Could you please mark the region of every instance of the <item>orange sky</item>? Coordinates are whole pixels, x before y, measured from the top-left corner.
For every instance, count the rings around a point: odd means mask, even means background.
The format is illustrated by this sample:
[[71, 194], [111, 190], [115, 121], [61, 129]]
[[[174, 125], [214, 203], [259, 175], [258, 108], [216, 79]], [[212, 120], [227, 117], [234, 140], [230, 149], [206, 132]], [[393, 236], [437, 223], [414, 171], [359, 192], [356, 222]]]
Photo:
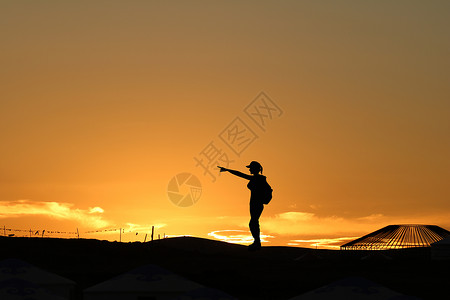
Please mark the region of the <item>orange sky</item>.
[[[125, 228], [124, 241], [142, 240], [153, 224], [161, 235], [192, 235], [211, 238], [234, 236], [234, 242], [248, 236], [248, 191], [246, 181], [226, 173], [213, 182], [194, 161], [211, 141], [233, 160], [229, 167], [246, 172], [245, 166], [252, 160], [260, 161], [274, 191], [274, 198], [262, 214], [261, 227], [268, 245], [310, 245], [318, 241], [343, 243], [332, 239], [359, 236], [389, 224], [404, 223], [436, 224], [450, 230], [450, 139], [450, 58], [450, 4], [446, 1], [379, 1], [372, 3], [357, 1], [222, 1], [105, 1], [71, 2], [44, 1], [32, 2], [3, 1], [0, 5], [1, 33], [0, 62], [0, 225], [8, 228], [74, 232], [78, 227], [82, 237], [101, 237], [86, 231]], [[175, 175], [186, 172], [194, 175], [201, 181], [202, 193], [197, 203], [189, 207], [179, 207], [170, 202], [167, 191], [169, 182]], [[237, 156], [222, 139], [237, 117], [258, 137]], [[281, 110], [266, 120], [264, 131], [244, 112], [263, 91]], [[112, 240], [120, 238], [114, 230], [107, 237]]]

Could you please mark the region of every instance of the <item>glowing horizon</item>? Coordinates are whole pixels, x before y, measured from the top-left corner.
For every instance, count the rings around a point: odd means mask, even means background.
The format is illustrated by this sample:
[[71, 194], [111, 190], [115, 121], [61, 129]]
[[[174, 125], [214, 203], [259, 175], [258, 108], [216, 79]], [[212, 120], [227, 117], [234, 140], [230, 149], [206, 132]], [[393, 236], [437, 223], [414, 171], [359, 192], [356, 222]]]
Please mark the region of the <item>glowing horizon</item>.
[[[117, 225], [103, 218], [104, 209], [97, 207], [85, 209], [73, 208], [72, 204], [51, 202], [35, 202], [24, 200], [3, 203], [0, 207], [0, 219], [16, 218], [40, 215], [48, 221], [53, 220], [55, 225], [23, 226], [19, 228], [4, 224], [0, 234], [6, 236], [13, 234], [17, 237], [30, 237], [81, 238], [88, 238], [113, 241], [132, 242], [150, 241], [153, 227], [154, 239], [182, 236], [195, 236], [244, 245], [250, 244], [253, 240], [249, 231], [244, 224], [246, 217], [234, 218], [223, 216], [218, 218], [236, 229], [227, 229], [215, 230], [201, 234], [194, 234], [187, 232], [172, 233], [168, 230], [171, 224], [163, 223], [146, 224], [144, 225], [129, 223]], [[387, 225], [393, 224], [397, 220], [410, 224], [424, 224], [426, 219], [414, 218], [394, 219], [379, 214], [355, 219], [351, 221], [335, 217], [319, 217], [311, 213], [299, 212], [287, 212], [268, 218], [262, 218], [262, 228], [261, 237], [263, 245], [279, 245], [325, 249], [339, 249], [340, 245]], [[448, 214], [434, 216], [434, 219], [443, 221], [449, 218]], [[350, 237], [342, 232], [350, 232], [348, 228], [354, 228]], [[67, 227], [67, 221], [72, 221], [72, 227]], [[210, 223], [213, 218], [205, 223]]]

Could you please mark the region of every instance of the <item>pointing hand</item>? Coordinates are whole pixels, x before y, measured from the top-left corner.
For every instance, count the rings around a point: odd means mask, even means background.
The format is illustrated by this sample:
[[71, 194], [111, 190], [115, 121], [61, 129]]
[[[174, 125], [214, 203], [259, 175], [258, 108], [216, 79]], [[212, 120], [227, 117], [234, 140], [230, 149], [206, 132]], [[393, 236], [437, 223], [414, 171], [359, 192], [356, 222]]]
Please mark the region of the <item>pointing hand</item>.
[[224, 172], [228, 170], [227, 169], [223, 167], [217, 166], [220, 170], [220, 172]]

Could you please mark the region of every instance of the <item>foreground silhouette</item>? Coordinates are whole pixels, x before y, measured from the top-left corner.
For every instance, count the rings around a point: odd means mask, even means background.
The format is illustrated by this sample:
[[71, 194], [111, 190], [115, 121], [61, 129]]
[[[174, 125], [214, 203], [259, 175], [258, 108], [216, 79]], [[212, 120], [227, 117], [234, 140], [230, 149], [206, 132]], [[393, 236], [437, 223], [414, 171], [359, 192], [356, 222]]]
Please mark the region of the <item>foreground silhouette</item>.
[[248, 248], [252, 251], [261, 249], [260, 230], [259, 220], [264, 208], [264, 204], [268, 204], [272, 197], [272, 189], [268, 184], [265, 176], [262, 175], [263, 168], [260, 163], [253, 161], [247, 166], [251, 175], [243, 173], [239, 171], [233, 170], [218, 166], [221, 172], [228, 172], [236, 176], [249, 180], [247, 187], [251, 190], [250, 203], [250, 216], [249, 229], [255, 241]]
[[[375, 254], [383, 251], [346, 251], [277, 246], [265, 248], [261, 251], [247, 253], [242, 245], [195, 237], [176, 237], [157, 240], [144, 243], [123, 243], [84, 239], [73, 239], [10, 237], [0, 236], [0, 261], [9, 258], [16, 258], [63, 277], [68, 278], [76, 283], [75, 295], [62, 298], [73, 300], [83, 300], [83, 291], [100, 283], [141, 266], [153, 264], [177, 274], [185, 278], [222, 291], [239, 299], [288, 299], [351, 276], [365, 277], [396, 291], [425, 300], [443, 299], [448, 293], [448, 286], [444, 283], [450, 281], [450, 260], [431, 261], [433, 247], [387, 250], [382, 252], [393, 259], [385, 259], [380, 255]], [[17, 291], [17, 281], [5, 281], [9, 275], [20, 277], [24, 275], [21, 268], [10, 274], [0, 271], [0, 299], [12, 299], [1, 293]], [[56, 299], [54, 294], [47, 298], [37, 298], [24, 284], [26, 294], [15, 294], [15, 299]], [[48, 274], [39, 278], [39, 285], [49, 280]], [[16, 290], [5, 290], [11, 282]], [[177, 299], [199, 299], [189, 295]], [[122, 299], [131, 299], [125, 292]], [[57, 285], [58, 291], [63, 291], [63, 286]], [[219, 299], [217, 298], [203, 296], [203, 299]], [[350, 294], [346, 299], [357, 299]], [[155, 276], [155, 281], [165, 279]], [[366, 258], [369, 253], [374, 253], [372, 257]], [[112, 294], [108, 294], [109, 299], [113, 298]], [[51, 287], [56, 287], [54, 280]], [[168, 287], [173, 291], [173, 285]]]

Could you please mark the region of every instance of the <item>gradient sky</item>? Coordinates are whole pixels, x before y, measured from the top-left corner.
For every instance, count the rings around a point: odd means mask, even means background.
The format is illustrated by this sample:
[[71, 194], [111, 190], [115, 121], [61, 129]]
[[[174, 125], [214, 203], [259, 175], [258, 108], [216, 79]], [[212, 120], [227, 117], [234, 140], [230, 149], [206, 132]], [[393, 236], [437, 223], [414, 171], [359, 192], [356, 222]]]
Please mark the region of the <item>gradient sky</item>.
[[[340, 244], [348, 238], [360, 236], [390, 224], [407, 223], [436, 224], [450, 230], [450, 1], [102, 1], [0, 1], [1, 38], [0, 57], [0, 226], [12, 229], [80, 232], [82, 238], [105, 238], [87, 231], [120, 228], [127, 229], [121, 240], [141, 240], [154, 224], [157, 234], [186, 235], [242, 241], [248, 236], [248, 191], [245, 180], [224, 173], [214, 183], [194, 161], [211, 141], [233, 160], [229, 167], [246, 172], [245, 166], [252, 160], [260, 161], [274, 191], [274, 197], [261, 216], [261, 228], [268, 245]], [[170, 201], [167, 193], [169, 181], [183, 171], [193, 174], [201, 181], [202, 194], [197, 203], [189, 207], [178, 207]], [[238, 116], [259, 137], [238, 156], [229, 149], [219, 137]], [[243, 111], [263, 91], [283, 112], [267, 121], [264, 132]], [[119, 239], [119, 234], [113, 230], [107, 239]]]

